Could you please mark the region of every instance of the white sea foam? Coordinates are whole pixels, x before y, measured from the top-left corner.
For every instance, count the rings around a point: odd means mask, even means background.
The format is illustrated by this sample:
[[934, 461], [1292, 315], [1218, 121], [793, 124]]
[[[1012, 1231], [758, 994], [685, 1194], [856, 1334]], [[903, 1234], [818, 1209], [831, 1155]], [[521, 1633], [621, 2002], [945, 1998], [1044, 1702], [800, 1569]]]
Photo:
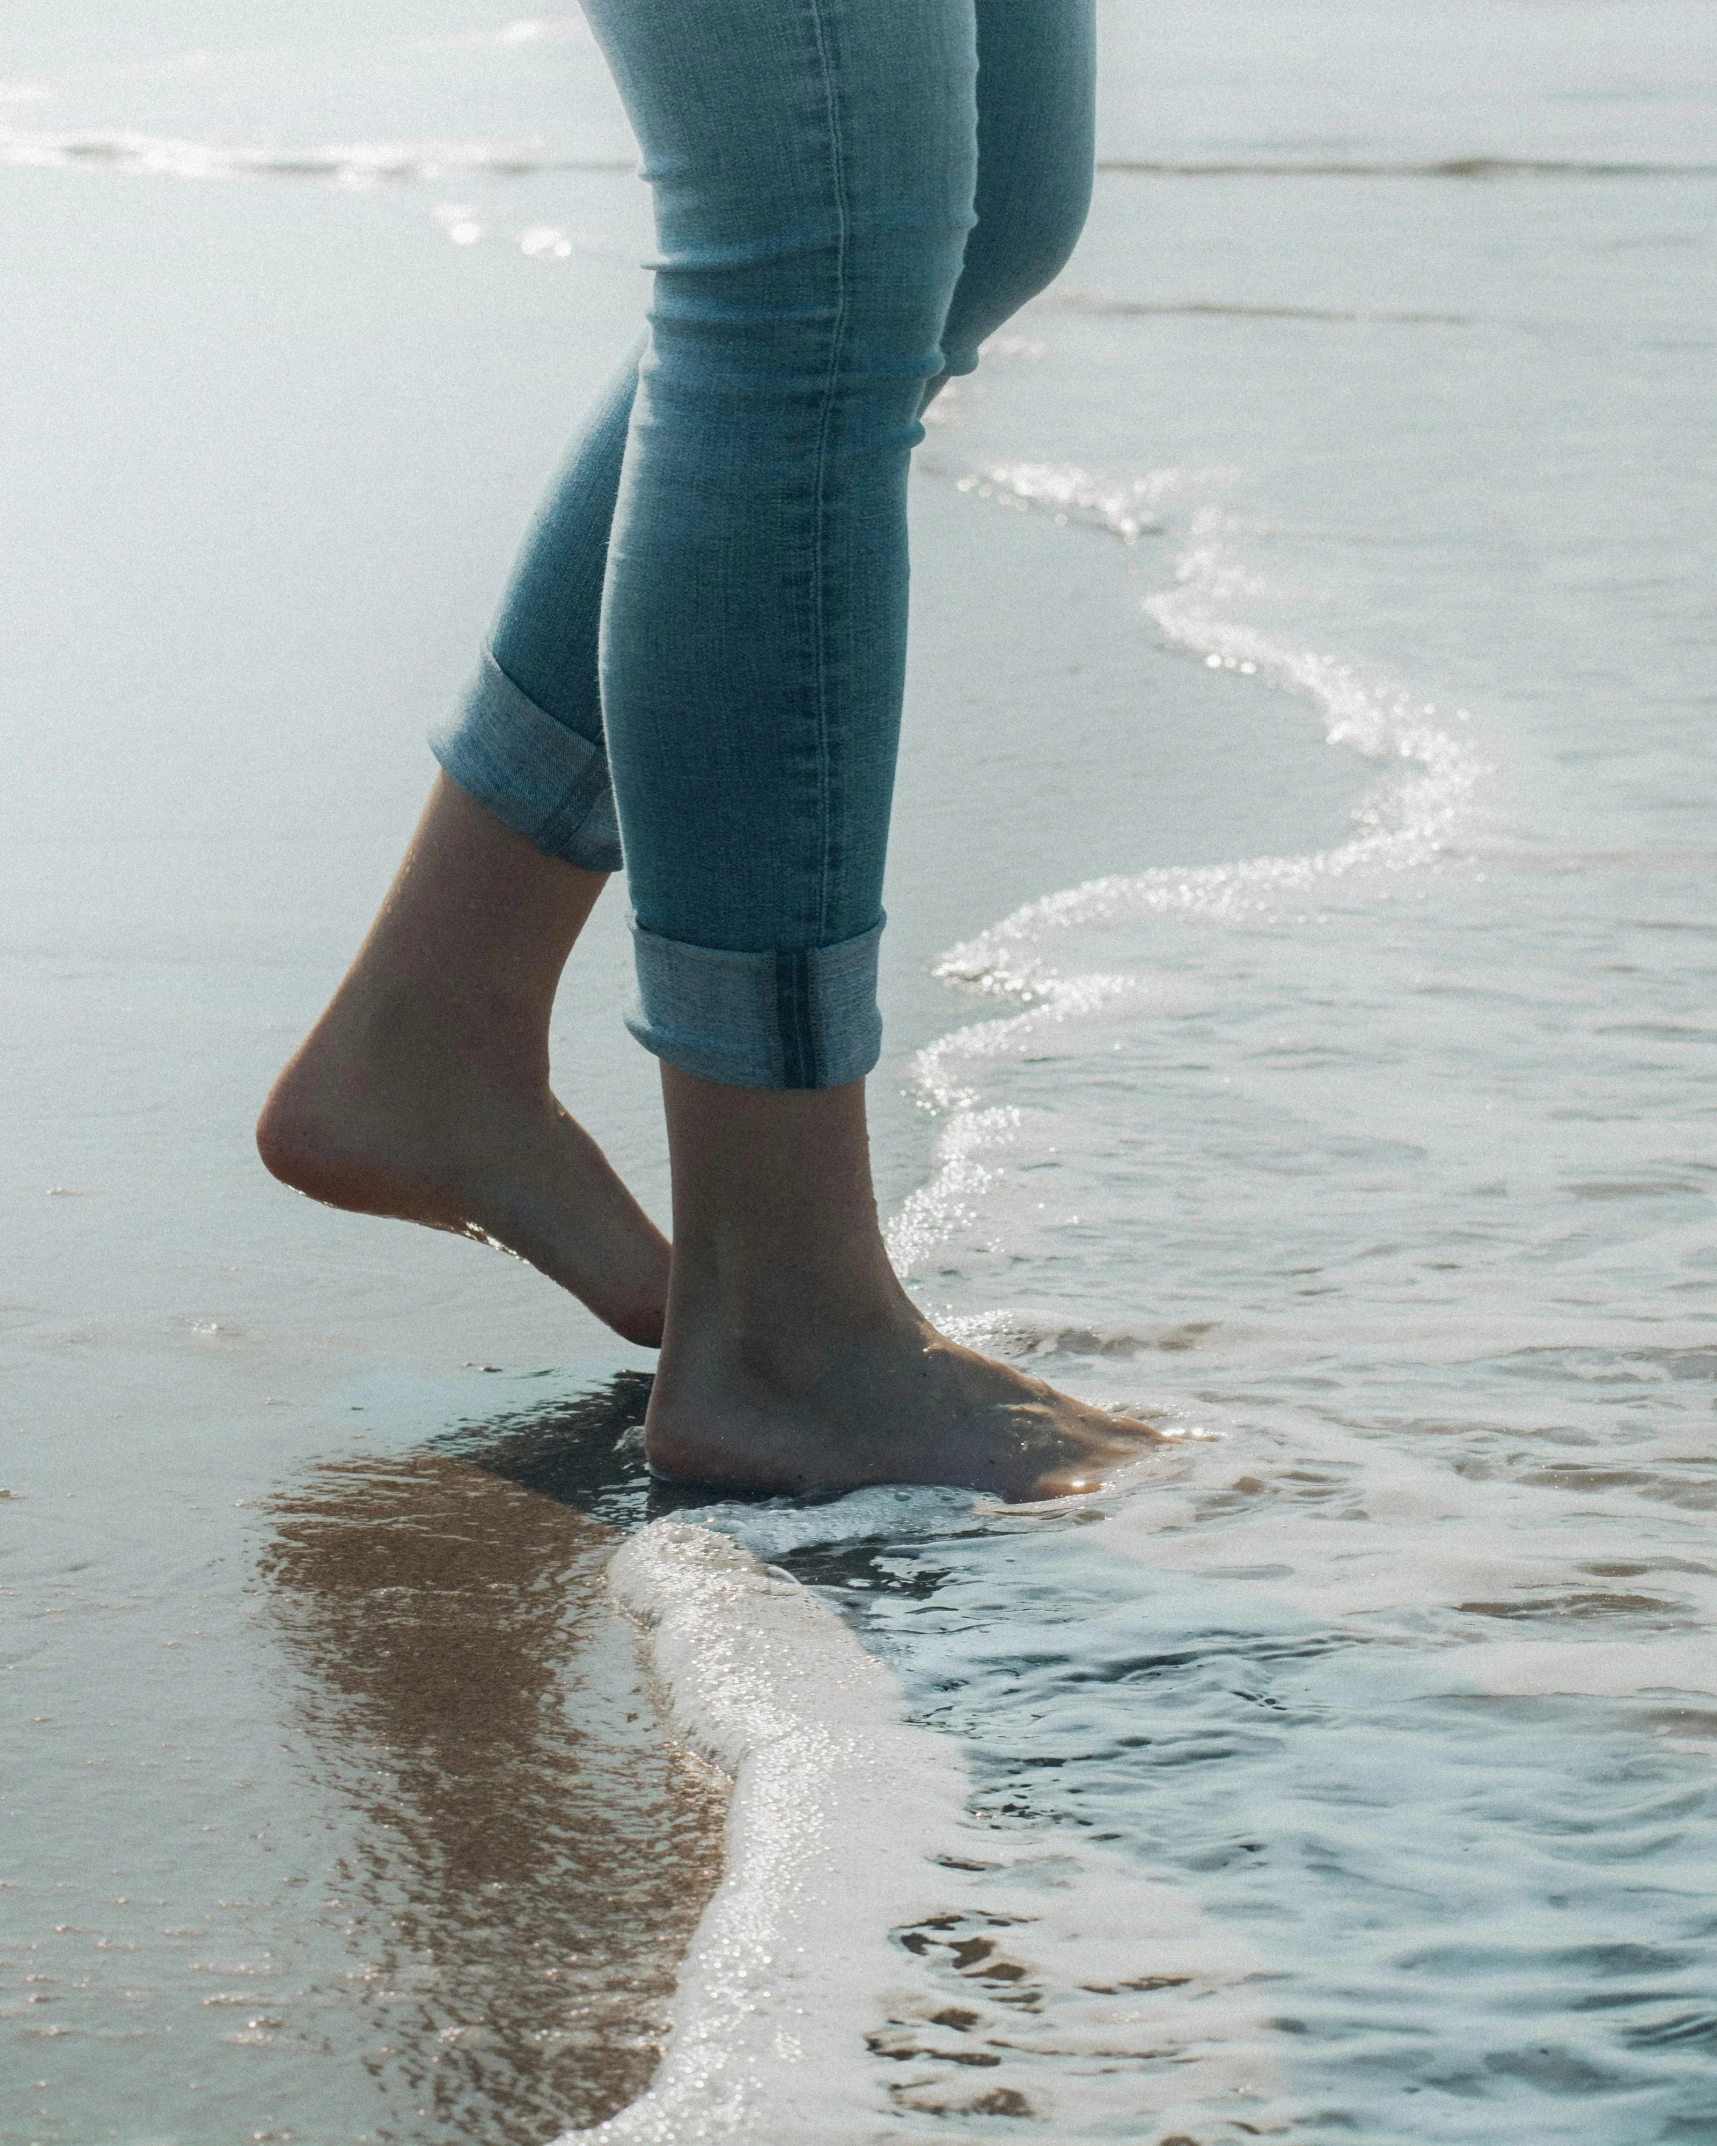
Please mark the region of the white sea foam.
[[1055, 958], [1057, 942], [1075, 929], [1098, 930], [1155, 919], [1234, 922], [1293, 914], [1336, 888], [1435, 865], [1468, 814], [1483, 767], [1464, 730], [1466, 711], [1448, 717], [1365, 664], [1290, 644], [1249, 621], [1239, 606], [1280, 594], [1251, 567], [1244, 544], [1254, 527], [1228, 503], [1199, 496], [1232, 482], [1232, 472], [1164, 469], [1125, 481], [1072, 466], [1020, 462], [994, 465], [960, 479], [962, 490], [1106, 529], [1131, 548], [1178, 504], [1190, 509], [1171, 586], [1146, 596], [1142, 606], [1168, 646], [1259, 690], [1273, 689], [1313, 707], [1327, 743], [1351, 750], [1386, 771], [1356, 813], [1352, 839], [1326, 850], [1199, 867], [1164, 867], [1094, 879], [1024, 905], [940, 958], [934, 974], [1027, 1009], [960, 1027], [920, 1051], [910, 1081], [923, 1103], [948, 1117], [935, 1148], [931, 1178], [905, 1201], [887, 1233], [892, 1259], [909, 1276], [955, 1228], [974, 1219], [976, 1199], [996, 1178], [989, 1158], [1018, 1140], [1019, 1111], [985, 1107], [974, 1073], [982, 1063], [1042, 1049], [1055, 1029], [1112, 1015], [1186, 1010], [1189, 991], [1137, 970], [1066, 970]]
[[436, 51], [491, 47], [507, 48], [551, 42], [594, 43], [588, 25], [582, 16], [518, 18], [497, 28], [412, 40], [417, 49]]
[[127, 174], [200, 179], [299, 178], [352, 187], [433, 180], [455, 175], [525, 176], [548, 171], [628, 171], [635, 165], [632, 158], [574, 156], [548, 150], [539, 143], [501, 143], [448, 140], [382, 140], [285, 146], [228, 144], [156, 134], [134, 129], [35, 130], [0, 128], [0, 167], [99, 169]]
[[726, 1873], [683, 1964], [671, 2048], [649, 2094], [589, 2135], [606, 2141], [825, 2140], [874, 2136], [885, 2114], [865, 2067], [862, 2012], [877, 2012], [901, 1968], [888, 1932], [917, 1919], [936, 1895], [932, 1857], [957, 1827], [964, 1799], [964, 1773], [952, 1745], [905, 1724], [892, 1682], [828, 1610], [794, 1582], [769, 1575], [750, 1554], [714, 1530], [662, 1521], [637, 1536], [616, 1555], [610, 1581], [622, 1605], [643, 1625], [680, 1734], [735, 1779]]
[[[1186, 1892], [1036, 1841], [1025, 1851], [968, 1815], [966, 1773], [954, 1742], [908, 1723], [894, 1681], [829, 1607], [717, 1528], [679, 1521], [654, 1523], [616, 1554], [610, 1585], [643, 1630], [678, 1733], [734, 1779], [726, 1872], [682, 1965], [671, 2044], [650, 2091], [610, 2121], [575, 2136], [617, 2146], [679, 2146], [742, 2139], [750, 2146], [849, 2146], [898, 2138], [914, 2116], [938, 2116], [941, 2137], [975, 2136], [961, 2117], [1031, 2116], [1054, 2121], [1072, 2079], [1078, 2082], [1063, 2136], [1103, 2135], [1118, 2120], [1172, 2132], [1176, 2111], [1222, 2096], [1236, 2112], [1279, 2087], [1257, 2006], [1243, 1988], [1254, 1964], [1245, 1948], [1205, 1922]], [[706, 1516], [771, 1551], [943, 1527], [971, 1498], [942, 1491], [877, 1490], [818, 1508], [715, 1508]]]
[[[1170, 648], [1202, 657], [1205, 665], [1309, 702], [1321, 720], [1325, 740], [1388, 767], [1389, 775], [1357, 813], [1354, 838], [1330, 850], [1189, 869], [1169, 867], [1096, 879], [1030, 903], [942, 957], [935, 973], [998, 995], [1045, 1000], [1072, 1013], [1093, 1011], [1140, 980], [1058, 974], [1042, 951], [1068, 926], [1102, 926], [1154, 915], [1230, 919], [1279, 912], [1288, 898], [1299, 900], [1361, 873], [1399, 871], [1429, 864], [1445, 849], [1469, 806], [1483, 766], [1460, 727], [1469, 719], [1462, 709], [1446, 720], [1403, 687], [1353, 661], [1283, 643], [1234, 612], [1237, 600], [1275, 593], [1248, 567], [1242, 544], [1251, 527], [1229, 506], [1205, 503], [1193, 513], [1171, 587], [1146, 597], [1143, 607]], [[1152, 526], [1163, 503], [1209, 485], [1221, 473], [1161, 471], [1125, 483], [1093, 477], [1082, 469], [1023, 463], [996, 466], [962, 485], [1096, 522], [1130, 544]], [[924, 1079], [934, 1095], [938, 1073], [925, 1063]], [[931, 1048], [947, 1058], [953, 1038]]]

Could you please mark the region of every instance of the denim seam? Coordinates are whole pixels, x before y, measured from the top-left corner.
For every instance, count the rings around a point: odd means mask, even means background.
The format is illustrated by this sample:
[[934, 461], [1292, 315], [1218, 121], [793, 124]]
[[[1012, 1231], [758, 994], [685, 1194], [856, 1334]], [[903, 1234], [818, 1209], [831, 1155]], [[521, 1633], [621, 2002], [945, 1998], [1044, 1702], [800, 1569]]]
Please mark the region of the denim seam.
[[781, 951], [775, 956], [776, 1008], [780, 1037], [783, 1082], [788, 1089], [805, 1089], [818, 1087], [815, 1043], [809, 1016], [808, 991], [808, 959], [803, 952]]
[[611, 775], [602, 748], [594, 747], [595, 757], [585, 775], [578, 779], [556, 807], [546, 815], [538, 839], [545, 845], [559, 845], [569, 842], [575, 837], [611, 787]]
[[821, 1010], [816, 967], [808, 953], [802, 957], [797, 970], [797, 1012], [802, 1024], [801, 1040], [806, 1059], [806, 1074], [808, 1085], [819, 1088], [824, 1085], [826, 1057], [819, 1047], [819, 1015]]
[[816, 449], [812, 575], [814, 652], [816, 665], [817, 775], [820, 857], [815, 938], [820, 943], [826, 934], [831, 876], [831, 757], [829, 748], [825, 545], [828, 438], [834, 411], [848, 307], [847, 270], [851, 236], [851, 214], [847, 188], [838, 93], [830, 60], [823, 0], [810, 0], [829, 123], [831, 163], [837, 221], [836, 306]]

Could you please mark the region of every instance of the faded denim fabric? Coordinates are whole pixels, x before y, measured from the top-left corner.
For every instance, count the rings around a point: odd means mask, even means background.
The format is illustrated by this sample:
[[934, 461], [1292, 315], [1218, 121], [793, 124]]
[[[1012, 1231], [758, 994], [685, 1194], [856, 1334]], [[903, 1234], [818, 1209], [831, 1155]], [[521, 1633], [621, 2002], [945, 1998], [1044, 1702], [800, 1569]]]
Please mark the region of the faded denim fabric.
[[907, 626], [906, 475], [922, 409], [948, 377], [975, 369], [979, 343], [1060, 270], [1085, 220], [1093, 172], [1094, 0], [585, 0], [644, 152], [660, 244], [647, 334], [597, 403], [525, 546], [472, 692], [434, 747], [451, 778], [550, 854], [592, 870], [628, 869], [640, 995], [628, 1024], [647, 1048], [689, 1072], [736, 1086], [818, 1088], [862, 1078], [881, 1050], [874, 976]]

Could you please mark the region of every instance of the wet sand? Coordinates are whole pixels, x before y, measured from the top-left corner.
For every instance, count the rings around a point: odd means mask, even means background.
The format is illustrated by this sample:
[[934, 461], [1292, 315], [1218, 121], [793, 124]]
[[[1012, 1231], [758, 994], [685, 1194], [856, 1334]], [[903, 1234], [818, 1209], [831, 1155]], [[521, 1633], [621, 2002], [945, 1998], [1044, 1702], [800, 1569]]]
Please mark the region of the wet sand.
[[[433, 2119], [438, 2134], [531, 2141], [606, 2118], [645, 2088], [659, 2058], [678, 1958], [719, 1875], [726, 1780], [665, 1738], [631, 1628], [606, 1601], [602, 1575], [620, 1535], [587, 1509], [617, 1487], [610, 1447], [635, 1430], [648, 1386], [633, 1376], [589, 1400], [421, 1451], [316, 1465], [280, 1492], [259, 1562], [282, 1647], [298, 1682], [296, 1709], [323, 1781], [357, 1817], [356, 1838], [329, 1870], [324, 1912], [343, 1923], [354, 1958], [353, 1995], [370, 2031], [365, 2063], [387, 2106]], [[297, 2026], [288, 2003], [278, 2031]]]

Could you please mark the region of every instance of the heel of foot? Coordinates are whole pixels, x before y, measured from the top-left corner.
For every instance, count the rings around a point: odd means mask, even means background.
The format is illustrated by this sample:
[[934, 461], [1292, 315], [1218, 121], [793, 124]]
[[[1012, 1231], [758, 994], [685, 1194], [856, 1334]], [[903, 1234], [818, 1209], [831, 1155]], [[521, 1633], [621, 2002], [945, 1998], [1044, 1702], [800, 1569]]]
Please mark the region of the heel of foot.
[[660, 1346], [668, 1277], [668, 1247], [584, 1131], [548, 1096], [526, 1102], [476, 1084], [455, 1099], [425, 1096], [369, 1067], [357, 1071], [309, 1063], [301, 1052], [280, 1077], [261, 1111], [255, 1135], [259, 1157], [274, 1178], [319, 1203], [343, 1210], [414, 1223], [508, 1249], [573, 1294], [626, 1339], [649, 1349]]
[[265, 1103], [256, 1124], [254, 1136], [258, 1155], [271, 1176], [293, 1189], [311, 1193], [311, 1181], [323, 1173], [318, 1166], [317, 1144], [299, 1109], [278, 1084]]
[[333, 1109], [297, 1061], [285, 1070], [265, 1103], [255, 1129], [256, 1149], [266, 1169], [280, 1182], [325, 1205], [370, 1214], [422, 1221], [441, 1227], [458, 1227], [457, 1221], [430, 1211], [430, 1204], [375, 1152], [381, 1143], [363, 1140], [348, 1121], [353, 1113]]

